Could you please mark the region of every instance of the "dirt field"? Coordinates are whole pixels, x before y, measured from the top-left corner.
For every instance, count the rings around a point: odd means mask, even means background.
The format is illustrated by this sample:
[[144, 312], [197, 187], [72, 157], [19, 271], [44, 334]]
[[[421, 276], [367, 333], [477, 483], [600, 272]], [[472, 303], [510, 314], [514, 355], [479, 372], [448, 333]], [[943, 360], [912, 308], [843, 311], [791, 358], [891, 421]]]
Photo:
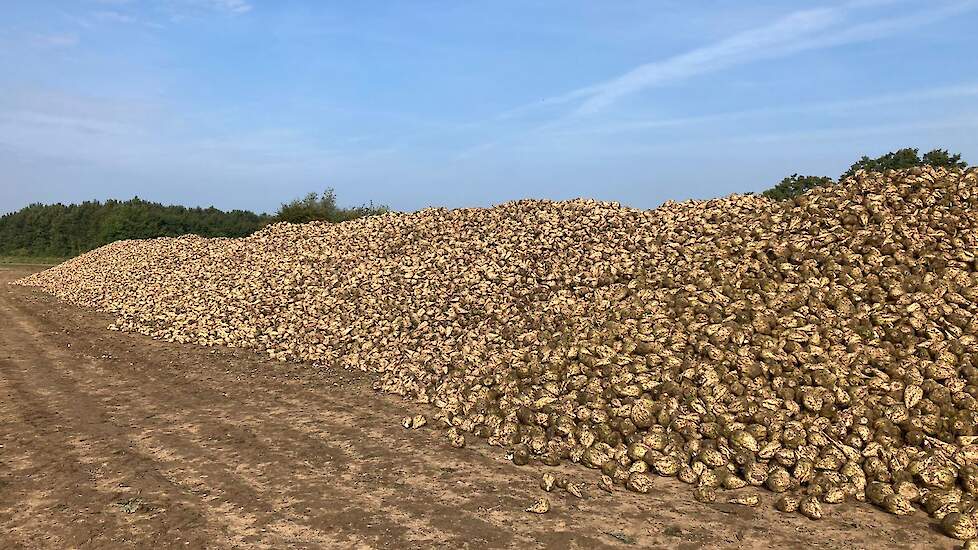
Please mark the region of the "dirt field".
[[595, 489], [596, 472], [577, 466], [553, 468], [590, 484], [586, 500], [559, 491], [550, 495], [553, 511], [540, 517], [522, 511], [544, 492], [536, 486], [543, 467], [518, 467], [505, 460], [504, 450], [473, 441], [462, 451], [449, 446], [442, 432], [430, 427], [408, 432], [399, 423], [403, 416], [425, 411], [418, 406], [373, 391], [366, 375], [269, 362], [245, 351], [170, 344], [106, 330], [110, 317], [63, 305], [49, 296], [5, 283], [38, 267], [0, 267], [0, 548], [498, 548], [570, 548], [621, 547], [677, 549], [716, 548], [954, 548], [960, 545], [940, 534], [924, 513], [902, 520], [860, 504], [827, 507], [827, 518], [816, 522], [774, 511], [772, 493], [758, 492], [763, 502], [757, 509], [728, 504], [703, 505], [692, 500], [690, 488], [673, 479], [657, 478], [655, 492], [642, 496], [620, 491], [612, 496]]

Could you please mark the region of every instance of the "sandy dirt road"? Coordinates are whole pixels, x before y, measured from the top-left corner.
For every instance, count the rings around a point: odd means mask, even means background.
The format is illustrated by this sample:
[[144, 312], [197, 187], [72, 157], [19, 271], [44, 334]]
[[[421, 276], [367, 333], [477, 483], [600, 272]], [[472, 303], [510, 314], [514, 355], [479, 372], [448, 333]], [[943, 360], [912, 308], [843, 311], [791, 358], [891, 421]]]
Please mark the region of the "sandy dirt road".
[[910, 519], [898, 519], [860, 504], [832, 507], [820, 523], [774, 511], [772, 493], [758, 492], [763, 504], [755, 509], [723, 503], [705, 505], [693, 501], [688, 485], [658, 477], [654, 493], [642, 496], [620, 491], [611, 496], [595, 489], [596, 472], [572, 465], [550, 469], [589, 484], [587, 499], [578, 499], [562, 491], [548, 495], [554, 509], [542, 517], [522, 511], [544, 492], [536, 485], [544, 466], [518, 467], [505, 460], [504, 451], [472, 440], [466, 449], [452, 449], [440, 428], [406, 431], [399, 423], [403, 416], [431, 410], [371, 390], [371, 380], [363, 374], [271, 362], [244, 351], [172, 344], [106, 330], [111, 317], [63, 305], [52, 297], [5, 283], [36, 268], [0, 267], [0, 548], [669, 548], [956, 548], [922, 512]]

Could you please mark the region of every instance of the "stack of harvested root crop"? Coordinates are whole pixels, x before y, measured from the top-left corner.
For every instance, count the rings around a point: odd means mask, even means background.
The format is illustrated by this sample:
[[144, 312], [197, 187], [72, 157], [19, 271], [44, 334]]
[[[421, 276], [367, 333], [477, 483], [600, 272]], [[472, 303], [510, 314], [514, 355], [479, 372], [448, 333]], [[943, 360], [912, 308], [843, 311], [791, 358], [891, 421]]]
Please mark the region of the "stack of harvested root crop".
[[487, 209], [429, 209], [411, 214], [390, 214], [337, 224], [273, 225], [245, 239], [184, 238], [117, 242], [23, 280], [72, 302], [118, 314], [117, 328], [173, 341], [255, 348], [277, 359], [359, 367], [378, 373], [378, 388], [434, 404], [445, 423], [513, 450], [514, 460], [575, 461], [600, 470], [615, 483], [644, 493], [655, 475], [674, 476], [695, 485], [698, 499], [713, 500], [718, 492], [753, 485], [782, 493], [778, 508], [817, 517], [845, 499], [867, 500], [896, 515], [926, 509], [956, 538], [974, 537], [978, 491], [978, 171], [915, 168], [900, 172], [868, 173], [781, 203], [752, 195], [666, 205], [648, 212], [591, 201], [518, 201]]

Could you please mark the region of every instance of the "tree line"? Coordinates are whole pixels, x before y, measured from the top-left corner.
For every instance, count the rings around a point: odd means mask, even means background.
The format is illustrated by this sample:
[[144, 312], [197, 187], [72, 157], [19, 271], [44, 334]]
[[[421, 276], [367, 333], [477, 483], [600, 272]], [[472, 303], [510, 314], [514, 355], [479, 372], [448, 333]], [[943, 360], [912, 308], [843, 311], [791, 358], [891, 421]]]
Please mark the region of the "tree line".
[[[223, 211], [216, 208], [191, 208], [145, 201], [137, 197], [127, 201], [87, 201], [80, 204], [32, 204], [19, 211], [0, 216], [0, 256], [41, 257], [70, 257], [118, 240], [150, 238], [194, 234], [206, 237], [244, 237], [270, 223], [280, 222], [303, 223], [319, 220], [335, 223], [387, 212], [388, 207], [369, 204], [346, 208], [338, 207], [335, 191], [328, 189], [321, 194], [313, 193], [281, 205], [275, 214], [271, 215], [242, 210]], [[926, 165], [956, 168], [968, 167], [959, 154], [952, 154], [942, 149], [935, 149], [921, 156], [916, 148], [906, 148], [874, 158], [863, 156], [838, 178], [840, 182], [853, 175], [859, 170], [880, 171]], [[833, 184], [837, 181], [829, 177], [793, 174], [762, 194], [771, 198], [782, 200], [792, 198], [818, 186]]]
[[71, 257], [117, 240], [150, 238], [194, 234], [206, 237], [241, 237], [249, 235], [267, 224], [281, 221], [301, 223], [317, 220], [336, 222], [387, 212], [387, 207], [368, 205], [346, 208], [337, 207], [335, 193], [330, 189], [321, 194], [312, 193], [303, 198], [282, 204], [274, 215], [260, 214], [244, 210], [223, 211], [214, 207], [204, 208], [162, 204], [135, 198], [128, 200], [87, 201], [80, 204], [32, 204], [18, 211], [0, 216], [0, 256], [41, 257]]

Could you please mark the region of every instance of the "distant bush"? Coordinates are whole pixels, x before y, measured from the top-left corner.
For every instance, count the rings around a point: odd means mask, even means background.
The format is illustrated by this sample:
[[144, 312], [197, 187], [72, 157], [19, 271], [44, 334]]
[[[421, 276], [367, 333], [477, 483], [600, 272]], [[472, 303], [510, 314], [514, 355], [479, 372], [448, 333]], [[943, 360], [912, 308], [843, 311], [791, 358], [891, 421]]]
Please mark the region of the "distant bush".
[[372, 204], [348, 208], [337, 207], [335, 191], [328, 188], [322, 195], [315, 193], [310, 193], [301, 199], [297, 199], [282, 205], [270, 221], [277, 222], [304, 223], [315, 221], [326, 221], [336, 223], [366, 216], [381, 214], [390, 211], [387, 206], [376, 206]]
[[828, 185], [834, 183], [831, 178], [822, 176], [806, 176], [794, 174], [785, 178], [778, 184], [772, 188], [765, 191], [762, 194], [767, 197], [778, 200], [790, 199], [818, 186]]
[[917, 148], [905, 148], [897, 151], [888, 153], [876, 158], [863, 157], [855, 163], [840, 177], [840, 181], [855, 174], [859, 170], [881, 172], [890, 169], [894, 170], [926, 165], [949, 168], [967, 168], [967, 163], [961, 160], [961, 154], [950, 154], [947, 150], [939, 149], [932, 150], [920, 157]]

